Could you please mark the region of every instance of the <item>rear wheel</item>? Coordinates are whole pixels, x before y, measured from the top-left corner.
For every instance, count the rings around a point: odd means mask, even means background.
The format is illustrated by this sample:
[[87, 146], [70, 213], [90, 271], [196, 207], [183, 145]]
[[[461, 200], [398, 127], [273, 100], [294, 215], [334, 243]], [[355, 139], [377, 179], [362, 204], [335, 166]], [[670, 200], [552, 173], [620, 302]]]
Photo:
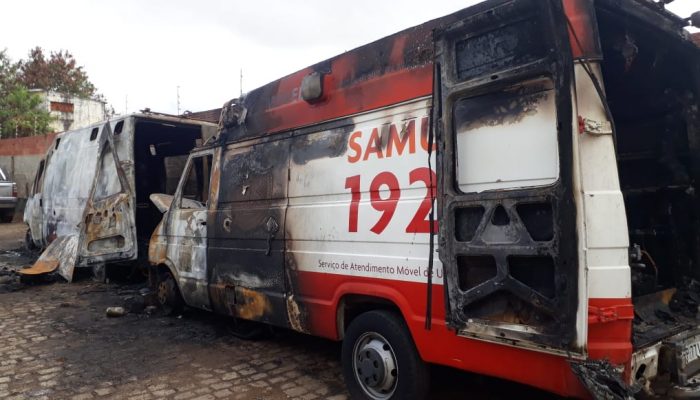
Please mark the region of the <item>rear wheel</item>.
[[159, 275], [156, 291], [157, 299], [158, 303], [166, 314], [171, 315], [181, 312], [184, 307], [184, 303], [174, 278], [169, 271], [162, 271]]
[[346, 332], [342, 348], [342, 357], [344, 377], [352, 398], [377, 400], [394, 399], [426, 399], [429, 383], [429, 370], [418, 354], [410, 334], [403, 320], [393, 312], [385, 311], [370, 311], [359, 316], [353, 320]]
[[38, 246], [34, 243], [32, 236], [31, 230], [27, 229], [25, 236], [25, 246], [26, 250], [33, 251], [38, 250]]

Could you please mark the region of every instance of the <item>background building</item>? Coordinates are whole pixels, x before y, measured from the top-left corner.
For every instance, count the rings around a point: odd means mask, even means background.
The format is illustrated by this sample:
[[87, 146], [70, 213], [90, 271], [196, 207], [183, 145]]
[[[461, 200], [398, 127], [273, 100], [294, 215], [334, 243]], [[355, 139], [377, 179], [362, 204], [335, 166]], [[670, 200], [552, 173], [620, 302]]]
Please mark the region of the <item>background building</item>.
[[51, 91], [47, 91], [39, 89], [35, 89], [30, 91], [39, 95], [42, 99], [41, 109], [49, 111], [54, 120], [49, 125], [50, 131], [55, 132], [60, 132], [74, 129], [78, 129], [107, 119], [109, 116], [107, 112], [106, 102], [99, 100], [82, 98]]

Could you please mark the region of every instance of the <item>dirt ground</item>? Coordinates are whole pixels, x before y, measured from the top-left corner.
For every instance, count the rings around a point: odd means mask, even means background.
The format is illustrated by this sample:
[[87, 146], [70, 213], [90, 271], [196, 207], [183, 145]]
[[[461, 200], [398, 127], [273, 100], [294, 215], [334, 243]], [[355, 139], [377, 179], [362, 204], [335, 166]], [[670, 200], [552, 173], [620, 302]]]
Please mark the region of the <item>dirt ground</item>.
[[[126, 399], [291, 399], [347, 399], [347, 394], [341, 377], [340, 344], [280, 329], [264, 340], [242, 341], [231, 334], [232, 319], [197, 310], [187, 310], [180, 316], [167, 316], [156, 310], [144, 310], [140, 299], [146, 284], [127, 280], [99, 284], [86, 275], [71, 284], [52, 278], [29, 284], [20, 283], [13, 271], [32, 262], [36, 255], [20, 250], [25, 228], [22, 224], [1, 224], [0, 229], [0, 399], [84, 399], [103, 398]], [[447, 368], [433, 367], [432, 372], [432, 399], [452, 399], [468, 397], [474, 399], [547, 399], [553, 397], [525, 386], [464, 373]], [[113, 306], [126, 306], [133, 311], [119, 318], [106, 318], [105, 309]]]

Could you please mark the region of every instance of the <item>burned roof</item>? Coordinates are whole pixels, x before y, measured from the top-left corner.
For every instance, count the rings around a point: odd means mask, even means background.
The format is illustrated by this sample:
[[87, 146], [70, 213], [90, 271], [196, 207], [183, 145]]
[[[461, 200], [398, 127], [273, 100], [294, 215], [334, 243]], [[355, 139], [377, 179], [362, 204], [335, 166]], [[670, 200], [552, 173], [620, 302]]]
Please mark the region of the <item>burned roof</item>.
[[[300, 128], [324, 121], [329, 121], [429, 95], [433, 88], [433, 33], [469, 16], [484, 12], [499, 4], [506, 4], [507, 0], [493, 0], [483, 2], [449, 15], [423, 23], [354, 49], [291, 74], [253, 90], [243, 97], [227, 102], [222, 111], [221, 142], [232, 142]], [[676, 15], [645, 0], [601, 0], [600, 4], [620, 12], [630, 12], [641, 18], [654, 18], [680, 32], [683, 21]], [[306, 102], [302, 97], [304, 79], [313, 75], [320, 76], [320, 97]]]
[[221, 114], [222, 108], [216, 108], [216, 109], [194, 112], [186, 112], [181, 115], [182, 118], [191, 119], [209, 122], [214, 123], [218, 123]]
[[[322, 121], [327, 121], [429, 95], [432, 91], [433, 30], [446, 26], [462, 18], [467, 11], [462, 11], [407, 29], [308, 67], [249, 92], [243, 99], [234, 99], [225, 105], [223, 113], [227, 113], [227, 107], [234, 105], [245, 110], [245, 125], [238, 128], [234, 122], [224, 125], [221, 137], [223, 141], [230, 142], [307, 126]], [[303, 101], [301, 94], [303, 79], [314, 73], [321, 75], [322, 97], [312, 102]], [[468, 9], [470, 14], [477, 8], [492, 7], [493, 3], [487, 2]]]

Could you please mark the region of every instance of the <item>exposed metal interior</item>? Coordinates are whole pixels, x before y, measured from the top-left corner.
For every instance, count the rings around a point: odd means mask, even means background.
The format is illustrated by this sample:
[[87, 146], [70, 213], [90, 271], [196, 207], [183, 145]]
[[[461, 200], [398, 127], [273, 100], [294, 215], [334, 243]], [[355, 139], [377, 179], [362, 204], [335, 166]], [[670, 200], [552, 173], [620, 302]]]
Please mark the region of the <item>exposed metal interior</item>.
[[633, 342], [638, 348], [697, 324], [695, 319], [700, 298], [700, 287], [696, 281], [700, 276], [700, 230], [697, 222], [700, 217], [697, 184], [700, 173], [700, 118], [698, 112], [698, 53], [691, 42], [665, 36], [651, 25], [602, 7], [596, 11], [604, 57], [602, 68], [608, 101], [616, 124], [617, 158], [621, 188], [624, 196], [629, 232], [632, 287], [636, 313]]
[[162, 218], [162, 214], [154, 204], [149, 200], [149, 196], [154, 193], [174, 194], [190, 151], [201, 141], [202, 135], [201, 127], [196, 125], [175, 125], [145, 120], [136, 122], [134, 139], [135, 191], [136, 204], [135, 215], [136, 229], [139, 247], [138, 252], [140, 258], [145, 258], [148, 253], [148, 244], [151, 234]]

